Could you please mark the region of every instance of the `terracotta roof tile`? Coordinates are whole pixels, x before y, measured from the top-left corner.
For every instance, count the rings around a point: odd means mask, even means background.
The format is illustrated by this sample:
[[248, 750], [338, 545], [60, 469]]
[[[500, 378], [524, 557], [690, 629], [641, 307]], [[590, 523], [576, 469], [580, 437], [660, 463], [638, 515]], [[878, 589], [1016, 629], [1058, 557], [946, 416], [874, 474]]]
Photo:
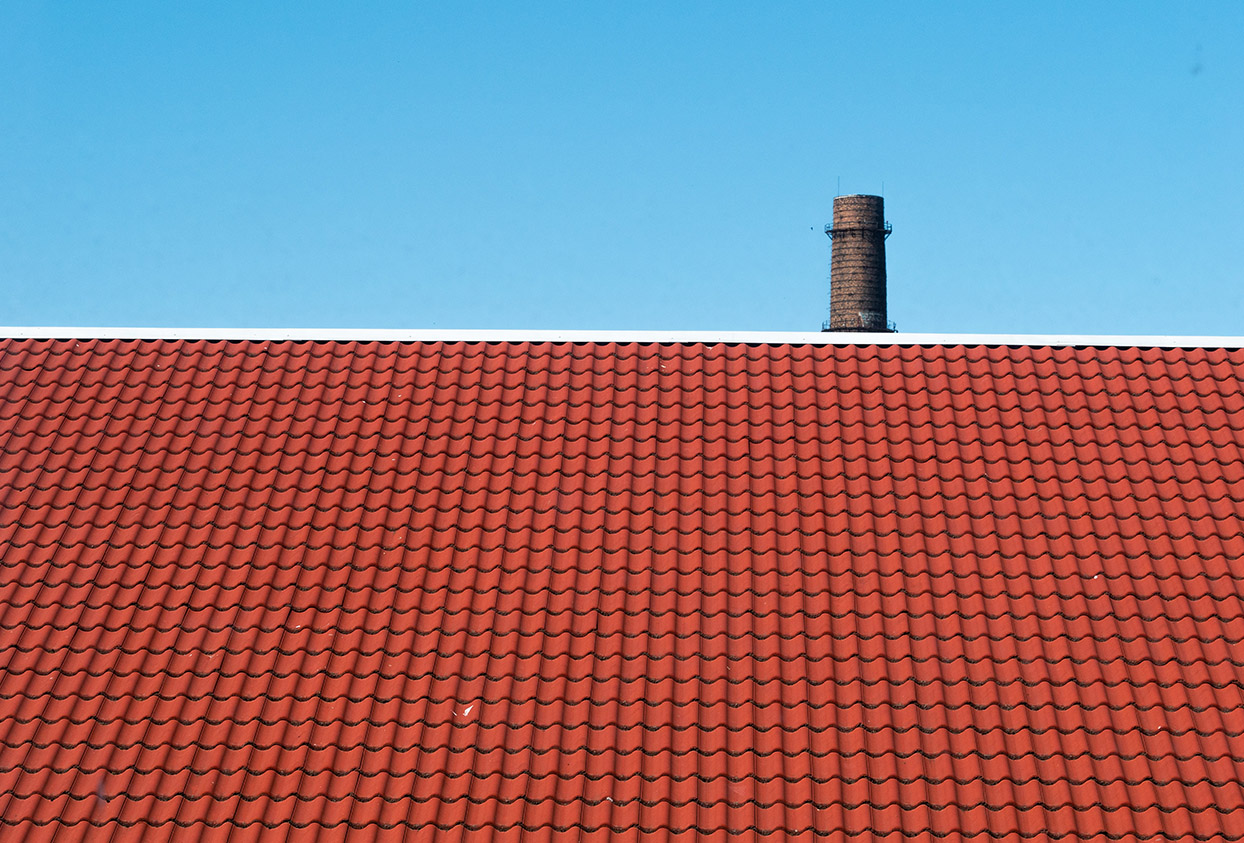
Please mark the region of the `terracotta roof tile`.
[[6, 340], [0, 346], [0, 820], [15, 840], [384, 840], [884, 840], [1240, 840], [1244, 826], [1243, 573], [1244, 353], [1219, 349], [623, 343]]

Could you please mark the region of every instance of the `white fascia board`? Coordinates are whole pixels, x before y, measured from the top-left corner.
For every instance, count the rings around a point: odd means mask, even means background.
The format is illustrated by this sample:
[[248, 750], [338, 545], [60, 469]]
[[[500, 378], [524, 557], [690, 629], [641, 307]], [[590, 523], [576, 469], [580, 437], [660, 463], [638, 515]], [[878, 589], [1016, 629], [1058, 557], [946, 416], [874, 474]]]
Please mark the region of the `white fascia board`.
[[298, 329], [278, 328], [256, 329], [117, 327], [0, 327], [0, 337], [23, 339], [139, 339], [277, 341], [367, 341], [390, 342], [445, 341], [502, 342], [706, 343], [922, 346], [945, 345], [1126, 347], [1159, 348], [1244, 348], [1244, 337], [1212, 336], [1150, 336], [1128, 335], [893, 333], [676, 331], [532, 330], [490, 329], [452, 330], [428, 329]]

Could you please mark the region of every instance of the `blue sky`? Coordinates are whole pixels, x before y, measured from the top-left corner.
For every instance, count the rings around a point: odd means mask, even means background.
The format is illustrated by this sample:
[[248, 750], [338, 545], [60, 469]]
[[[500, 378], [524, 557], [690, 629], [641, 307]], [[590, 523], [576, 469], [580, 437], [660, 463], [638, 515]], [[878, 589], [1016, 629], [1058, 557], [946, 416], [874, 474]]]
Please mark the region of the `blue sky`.
[[894, 232], [888, 243], [890, 316], [904, 332], [1244, 334], [1244, 2], [913, 3], [391, 3], [11, 2], [0, 6], [0, 325], [718, 330], [816, 330], [827, 315], [829, 242], [822, 232], [836, 193], [883, 193]]

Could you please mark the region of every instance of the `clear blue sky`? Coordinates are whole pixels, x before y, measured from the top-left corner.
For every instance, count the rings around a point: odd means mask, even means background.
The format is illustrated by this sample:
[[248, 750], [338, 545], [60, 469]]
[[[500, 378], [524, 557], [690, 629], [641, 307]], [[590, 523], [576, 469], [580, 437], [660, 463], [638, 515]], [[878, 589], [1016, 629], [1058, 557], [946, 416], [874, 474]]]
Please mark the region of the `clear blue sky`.
[[1244, 335], [1244, 2], [512, 3], [8, 2], [0, 12], [0, 324], [122, 326], [815, 330], [827, 315], [829, 242], [822, 232], [836, 193], [884, 193], [889, 221], [890, 316], [903, 331]]

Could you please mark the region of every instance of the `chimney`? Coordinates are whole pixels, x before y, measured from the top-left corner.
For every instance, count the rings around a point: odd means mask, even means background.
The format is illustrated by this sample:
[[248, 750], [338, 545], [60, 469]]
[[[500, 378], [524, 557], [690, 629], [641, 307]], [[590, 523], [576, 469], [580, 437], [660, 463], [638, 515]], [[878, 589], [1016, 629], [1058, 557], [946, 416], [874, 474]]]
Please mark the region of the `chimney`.
[[834, 198], [832, 224], [826, 226], [825, 231], [832, 241], [830, 308], [830, 319], [823, 324], [823, 331], [846, 332], [890, 332], [894, 330], [887, 319], [885, 243], [892, 227], [884, 221], [883, 197], [870, 195], [845, 195]]

